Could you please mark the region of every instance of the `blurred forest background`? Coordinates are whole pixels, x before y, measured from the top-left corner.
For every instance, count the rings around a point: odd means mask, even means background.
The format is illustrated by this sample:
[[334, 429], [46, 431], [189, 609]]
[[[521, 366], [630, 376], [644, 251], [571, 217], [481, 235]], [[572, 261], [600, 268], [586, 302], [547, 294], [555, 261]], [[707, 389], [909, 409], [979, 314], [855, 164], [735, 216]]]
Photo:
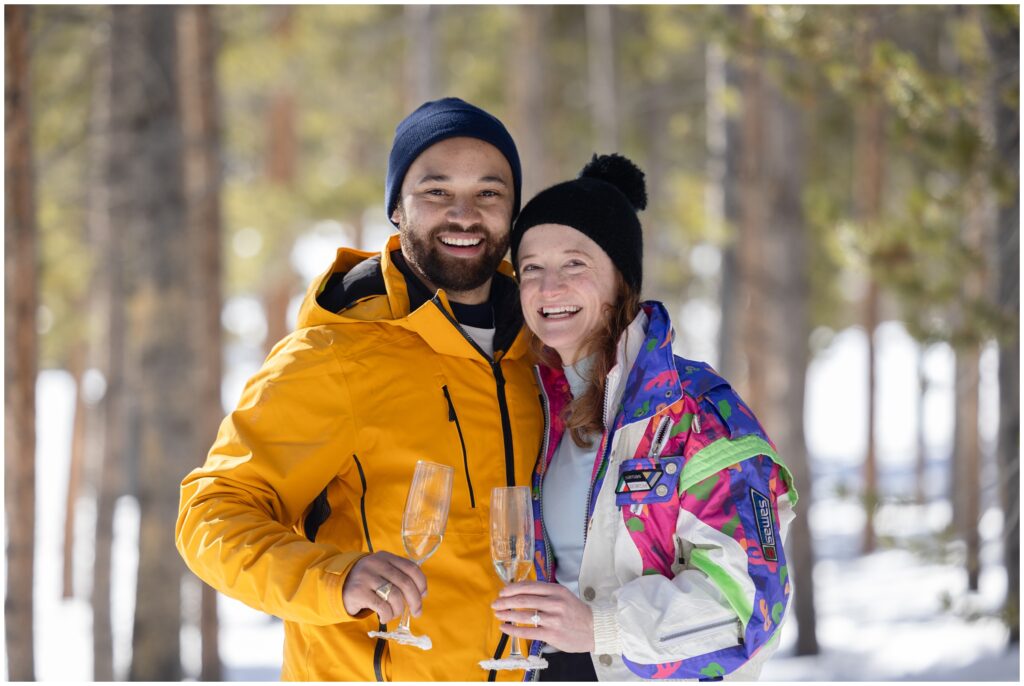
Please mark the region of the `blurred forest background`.
[[[1010, 651], [1019, 645], [1019, 8], [1015, 6], [161, 6], [5, 6], [5, 356], [6, 676], [33, 681], [39, 667], [37, 518], [55, 502], [64, 534], [56, 556], [62, 587], [44, 591], [90, 607], [92, 680], [222, 680], [216, 595], [188, 574], [172, 543], [180, 479], [202, 461], [220, 421], [272, 345], [290, 330], [302, 291], [342, 244], [376, 251], [391, 230], [382, 205], [386, 161], [395, 124], [424, 100], [455, 94], [499, 115], [517, 140], [524, 167], [524, 197], [574, 174], [593, 152], [622, 151], [647, 173], [645, 296], [665, 300], [680, 330], [679, 353], [713, 362], [755, 409], [796, 475], [802, 501], [789, 547], [796, 584], [790, 655], [818, 653], [815, 565], [832, 534], [814, 529], [825, 502], [853, 507], [852, 558], [898, 548], [955, 568], [964, 599], [980, 587], [983, 515], [995, 512], [997, 566], [1006, 583], [993, 616]], [[863, 381], [865, 403], [840, 420], [860, 427], [855, 467], [841, 478], [825, 480], [825, 456], [808, 447], [806, 417], [835, 414], [848, 390], [840, 386], [808, 407], [807, 371], [844, 332], [862, 332], [865, 363], [847, 371]], [[916, 433], [898, 481], [879, 452], [880, 327], [896, 323], [914, 344], [917, 398], [888, 418]], [[126, 669], [115, 664], [111, 583], [115, 508], [129, 500], [138, 511], [137, 576]], [[37, 401], [37, 379], [57, 369], [74, 383], [73, 418], [65, 470], [38, 471], [35, 451], [53, 408]], [[948, 352], [952, 379], [948, 425], [937, 427], [924, 409], [933, 390], [926, 359], [937, 350]], [[202, 637], [198, 672], [183, 669], [181, 634]], [[895, 535], [889, 522], [928, 521], [911, 536]], [[995, 360], [998, 372], [983, 375], [984, 359]]]

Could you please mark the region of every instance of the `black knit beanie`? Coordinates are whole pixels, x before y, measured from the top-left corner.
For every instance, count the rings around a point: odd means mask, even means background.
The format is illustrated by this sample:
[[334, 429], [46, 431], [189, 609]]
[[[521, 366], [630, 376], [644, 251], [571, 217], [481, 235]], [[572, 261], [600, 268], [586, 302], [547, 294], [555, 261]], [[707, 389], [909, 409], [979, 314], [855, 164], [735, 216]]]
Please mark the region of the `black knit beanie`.
[[569, 226], [586, 235], [603, 249], [628, 283], [639, 292], [642, 285], [642, 228], [636, 212], [646, 208], [647, 200], [644, 173], [626, 157], [616, 154], [595, 156], [581, 171], [578, 178], [557, 184], [539, 193], [525, 205], [515, 223], [511, 235], [511, 251], [513, 263], [518, 271], [518, 249], [524, 233], [532, 227], [543, 224], [559, 224]]
[[515, 143], [501, 121], [487, 112], [458, 98], [449, 97], [426, 102], [397, 125], [388, 163], [385, 194], [386, 211], [390, 221], [398, 202], [404, 178], [410, 166], [421, 153], [434, 144], [448, 138], [469, 137], [480, 139], [494, 146], [505, 156], [511, 168], [514, 188], [513, 210], [512, 218], [519, 213], [521, 189], [521, 166]]

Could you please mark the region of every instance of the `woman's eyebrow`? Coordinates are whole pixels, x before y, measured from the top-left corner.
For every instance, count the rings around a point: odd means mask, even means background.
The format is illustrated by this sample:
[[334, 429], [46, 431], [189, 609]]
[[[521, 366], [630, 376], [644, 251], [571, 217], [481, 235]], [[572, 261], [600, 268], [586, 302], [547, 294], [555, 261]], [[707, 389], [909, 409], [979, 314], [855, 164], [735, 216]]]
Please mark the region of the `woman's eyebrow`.
[[[570, 255], [580, 255], [586, 257], [591, 256], [586, 251], [579, 249], [567, 249], [562, 252], [562, 254]], [[519, 260], [522, 261], [526, 259], [533, 258], [536, 256], [532, 253], [528, 253], [520, 255]]]

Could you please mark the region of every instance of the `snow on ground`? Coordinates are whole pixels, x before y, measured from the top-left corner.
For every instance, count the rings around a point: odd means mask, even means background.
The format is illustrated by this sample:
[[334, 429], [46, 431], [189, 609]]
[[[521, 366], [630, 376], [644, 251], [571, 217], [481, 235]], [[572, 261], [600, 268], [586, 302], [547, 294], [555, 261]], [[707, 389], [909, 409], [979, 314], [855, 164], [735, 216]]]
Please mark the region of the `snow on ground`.
[[[964, 598], [966, 578], [961, 569], [950, 565], [926, 564], [904, 550], [890, 550], [848, 561], [821, 561], [814, 570], [818, 618], [817, 635], [822, 654], [812, 658], [791, 657], [796, 624], [786, 625], [779, 654], [767, 664], [762, 675], [766, 680], [889, 681], [965, 679], [973, 681], [994, 680], [1018, 681], [1019, 652], [1005, 652], [1007, 630], [994, 614], [1005, 590], [1005, 576], [1001, 568], [989, 568], [982, 577], [980, 594], [970, 599], [970, 606], [943, 610], [945, 598]], [[971, 609], [990, 615], [972, 621], [966, 617]]]
[[[858, 554], [865, 513], [857, 502], [842, 493], [857, 490], [860, 429], [848, 420], [862, 405], [862, 390], [852, 375], [864, 336], [854, 331], [842, 332], [810, 367], [808, 381], [808, 442], [813, 454], [815, 505], [799, 514], [810, 518], [818, 562], [814, 572], [820, 656], [794, 658], [795, 621], [785, 626], [778, 654], [764, 668], [765, 681], [1020, 681], [1019, 649], [1006, 652], [1006, 631], [997, 614], [1007, 587], [999, 543], [1001, 514], [990, 505], [982, 518], [983, 570], [978, 593], [967, 594], [960, 546], [940, 543], [935, 534], [949, 522], [951, 508], [941, 497], [948, 470], [940, 457], [950, 435], [932, 435], [929, 440], [929, 493], [934, 499], [928, 506], [900, 504], [912, 482], [912, 463], [906, 457], [906, 432], [913, 429], [915, 407], [907, 405], [906, 385], [916, 383], [906, 340], [891, 327], [880, 334], [906, 363], [881, 377], [880, 395], [906, 401], [882, 414], [905, 417], [902, 433], [891, 422], [880, 427], [881, 480], [893, 501], [880, 507], [876, 519], [879, 534], [893, 543], [868, 557]], [[62, 371], [43, 371], [39, 379], [38, 453], [36, 625], [37, 677], [40, 681], [82, 682], [92, 680], [91, 611], [88, 603], [92, 551], [88, 544], [94, 524], [93, 503], [84, 497], [78, 507], [75, 597], [61, 599], [61, 562], [73, 392], [70, 376]], [[284, 627], [280, 621], [221, 596], [221, 651], [228, 681], [270, 681], [279, 679]], [[134, 498], [120, 498], [115, 517], [113, 604], [116, 678], [125, 678], [128, 669], [137, 559], [138, 513]], [[925, 400], [929, 421], [948, 428], [952, 395], [949, 387], [951, 358], [938, 348], [925, 357], [934, 386]], [[198, 675], [198, 634], [193, 625], [182, 630], [183, 661], [188, 678]], [[186, 583], [183, 604], [195, 606], [196, 592]], [[836, 405], [835, 387], [844, 389], [842, 407]], [[843, 452], [828, 453], [840, 445]]]

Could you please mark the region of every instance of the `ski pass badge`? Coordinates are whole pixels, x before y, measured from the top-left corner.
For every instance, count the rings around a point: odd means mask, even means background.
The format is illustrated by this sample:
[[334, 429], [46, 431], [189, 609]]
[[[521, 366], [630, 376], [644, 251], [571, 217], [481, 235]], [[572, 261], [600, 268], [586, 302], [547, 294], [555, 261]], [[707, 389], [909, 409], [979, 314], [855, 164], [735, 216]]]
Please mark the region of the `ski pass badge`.
[[622, 494], [644, 492], [651, 491], [661, 478], [663, 473], [662, 469], [658, 467], [653, 468], [628, 470], [621, 473], [616, 490], [616, 494]]
[[770, 502], [768, 498], [751, 487], [750, 493], [763, 556], [766, 561], [774, 562], [778, 560], [777, 553], [777, 538], [775, 525]]

